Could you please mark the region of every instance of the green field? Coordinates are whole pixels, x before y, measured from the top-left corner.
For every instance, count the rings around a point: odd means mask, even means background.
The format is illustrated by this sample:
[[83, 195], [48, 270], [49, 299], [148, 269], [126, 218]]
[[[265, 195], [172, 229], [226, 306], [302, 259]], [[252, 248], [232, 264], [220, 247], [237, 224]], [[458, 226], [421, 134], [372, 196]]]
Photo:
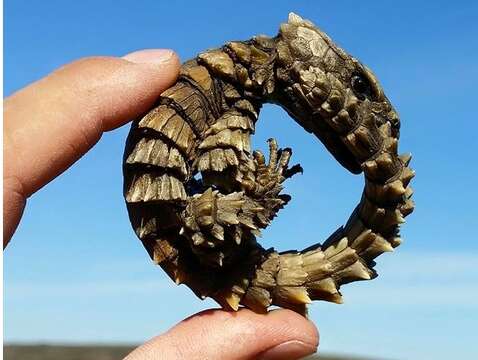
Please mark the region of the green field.
[[[136, 346], [70, 346], [48, 345], [4, 345], [4, 359], [7, 360], [93, 360], [120, 360], [130, 352]], [[363, 358], [358, 358], [344, 357], [332, 355], [315, 355], [306, 359], [311, 360], [370, 360]]]

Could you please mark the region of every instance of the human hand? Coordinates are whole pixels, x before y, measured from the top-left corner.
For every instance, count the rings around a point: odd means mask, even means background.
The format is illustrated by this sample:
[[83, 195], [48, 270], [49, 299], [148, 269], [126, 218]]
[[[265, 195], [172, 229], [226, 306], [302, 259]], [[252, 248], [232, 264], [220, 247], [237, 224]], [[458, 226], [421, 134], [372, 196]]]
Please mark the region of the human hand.
[[[4, 101], [4, 247], [7, 245], [20, 220], [28, 197], [64, 171], [99, 141], [102, 133], [116, 128], [149, 109], [162, 91], [175, 81], [179, 68], [179, 61], [173, 52], [164, 50], [147, 50], [132, 53], [122, 58], [104, 57], [87, 58], [65, 66], [44, 78], [15, 93]], [[195, 315], [183, 321], [164, 334], [149, 341], [132, 352], [126, 359], [130, 360], [175, 359], [295, 359], [315, 352], [318, 342], [318, 333], [312, 323], [292, 311], [278, 310], [265, 315], [256, 314], [244, 308], [236, 313], [219, 310], [209, 310]]]

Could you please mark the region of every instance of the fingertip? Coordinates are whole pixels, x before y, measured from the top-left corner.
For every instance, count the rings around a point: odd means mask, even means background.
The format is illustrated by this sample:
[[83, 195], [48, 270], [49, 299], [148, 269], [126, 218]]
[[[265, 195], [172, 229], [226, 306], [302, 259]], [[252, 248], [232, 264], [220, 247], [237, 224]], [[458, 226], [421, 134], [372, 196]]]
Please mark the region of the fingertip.
[[146, 50], [141, 50], [130, 53], [122, 57], [123, 59], [146, 68], [150, 71], [152, 69], [158, 72], [161, 76], [163, 86], [168, 86], [176, 79], [179, 73], [180, 65], [180, 60], [176, 53], [170, 49], [144, 49]]
[[179, 60], [178, 57], [174, 51], [170, 49], [145, 49], [132, 52], [127, 54], [122, 57], [124, 59], [134, 63], [145, 64], [154, 64], [175, 63], [179, 64]]
[[291, 340], [298, 340], [306, 343], [316, 348], [318, 347], [320, 338], [318, 329], [313, 322], [301, 315], [293, 311], [286, 309], [280, 309], [269, 312], [269, 317], [275, 317], [274, 321], [285, 323], [289, 325]]
[[261, 358], [266, 359], [298, 359], [316, 352], [318, 346], [319, 338], [317, 329], [312, 322], [300, 315], [290, 310], [281, 309], [272, 311], [267, 314], [258, 314], [248, 309], [243, 308], [236, 312], [230, 312], [217, 309], [203, 311], [184, 320], [166, 334], [171, 338], [187, 338], [194, 334], [202, 333], [205, 338], [197, 340], [203, 345], [200, 349], [196, 349], [192, 343], [183, 348], [184, 354], [200, 354], [206, 358], [251, 359]]
[[180, 68], [180, 60], [174, 51], [166, 49], [150, 49], [137, 51], [116, 59], [124, 64], [121, 71], [118, 71], [118, 81], [115, 82], [116, 86], [115, 102], [106, 102], [100, 105], [96, 108], [102, 110], [100, 115], [103, 119], [104, 131], [111, 130], [138, 116], [151, 108], [162, 92], [163, 92], [175, 83], [179, 74]]
[[293, 311], [285, 309], [280, 309], [272, 311], [264, 315], [255, 313], [249, 310], [245, 309], [240, 312], [251, 318], [256, 325], [261, 333], [261, 340], [256, 340], [257, 344], [262, 350], [257, 354], [249, 358], [264, 360], [288, 360], [299, 359], [312, 354], [316, 352], [319, 344], [319, 334], [317, 328], [311, 321], [299, 314]]

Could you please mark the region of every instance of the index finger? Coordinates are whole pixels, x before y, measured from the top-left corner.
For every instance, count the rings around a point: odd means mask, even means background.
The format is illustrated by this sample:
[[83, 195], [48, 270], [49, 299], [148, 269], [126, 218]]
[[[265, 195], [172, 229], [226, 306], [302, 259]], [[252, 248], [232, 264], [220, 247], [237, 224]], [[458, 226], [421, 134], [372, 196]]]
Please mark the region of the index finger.
[[94, 145], [100, 138], [103, 132], [113, 129], [146, 111], [163, 91], [175, 81], [179, 68], [179, 60], [171, 50], [156, 50], [131, 54], [125, 58], [97, 57], [82, 59], [66, 66], [12, 95], [4, 101], [4, 241], [9, 238], [15, 229], [27, 198], [34, 192], [60, 174]]

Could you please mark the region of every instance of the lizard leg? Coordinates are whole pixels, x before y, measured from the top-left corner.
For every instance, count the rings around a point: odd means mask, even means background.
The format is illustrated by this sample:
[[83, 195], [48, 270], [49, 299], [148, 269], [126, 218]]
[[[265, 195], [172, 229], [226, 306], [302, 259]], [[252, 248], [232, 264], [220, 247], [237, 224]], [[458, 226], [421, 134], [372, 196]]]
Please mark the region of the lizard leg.
[[247, 177], [247, 180], [243, 181], [243, 185], [246, 194], [257, 201], [264, 210], [257, 215], [259, 219], [261, 228], [265, 228], [276, 215], [279, 210], [290, 200], [290, 196], [286, 194], [281, 194], [283, 187], [283, 181], [302, 171], [301, 166], [297, 164], [289, 168], [289, 162], [293, 151], [289, 148], [279, 149], [275, 139], [269, 139], [269, 160], [267, 164], [265, 158], [261, 151], [257, 150], [253, 152], [253, 156], [255, 168], [252, 175]]

